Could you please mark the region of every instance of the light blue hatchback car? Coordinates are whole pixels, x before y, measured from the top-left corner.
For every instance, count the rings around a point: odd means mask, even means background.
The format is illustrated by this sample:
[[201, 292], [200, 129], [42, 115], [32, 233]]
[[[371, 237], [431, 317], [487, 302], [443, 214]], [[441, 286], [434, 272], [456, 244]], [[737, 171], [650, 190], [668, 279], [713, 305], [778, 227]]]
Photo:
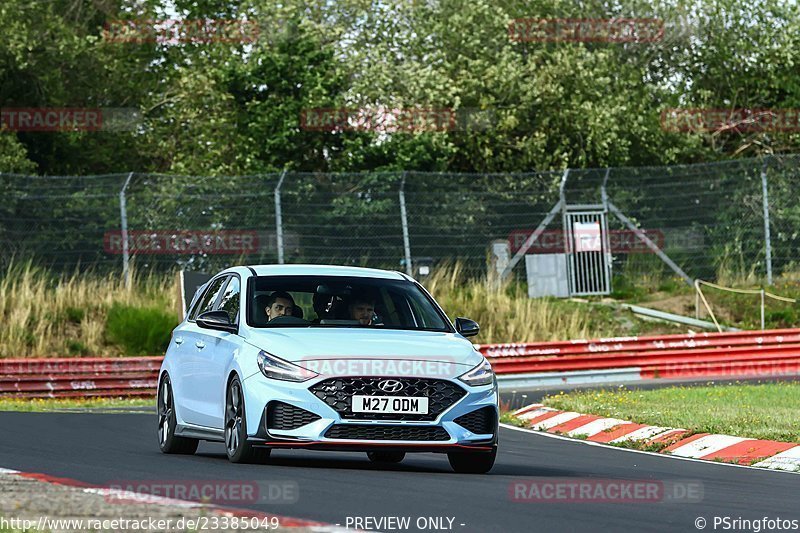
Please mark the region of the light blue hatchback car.
[[265, 462], [273, 448], [301, 448], [366, 452], [371, 461], [390, 463], [402, 462], [406, 452], [445, 452], [454, 471], [468, 473], [486, 473], [493, 467], [497, 450], [498, 426], [498, 396], [496, 379], [489, 363], [466, 338], [479, 332], [476, 322], [459, 317], [453, 325], [435, 300], [417, 281], [403, 273], [354, 267], [304, 265], [235, 266], [216, 275], [197, 292], [183, 322], [175, 328], [160, 371], [158, 395], [158, 433], [160, 449], [165, 453], [194, 454], [200, 440], [223, 442], [231, 462]]

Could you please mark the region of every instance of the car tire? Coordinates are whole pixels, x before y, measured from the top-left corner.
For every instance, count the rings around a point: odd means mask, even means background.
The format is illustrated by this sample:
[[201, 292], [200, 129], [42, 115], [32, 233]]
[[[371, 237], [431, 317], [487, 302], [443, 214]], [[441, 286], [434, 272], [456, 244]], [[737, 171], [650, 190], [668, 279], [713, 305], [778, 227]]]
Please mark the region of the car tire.
[[269, 457], [272, 449], [253, 446], [247, 439], [247, 429], [246, 424], [244, 396], [241, 383], [238, 377], [234, 377], [230, 382], [226, 391], [224, 441], [227, 455], [229, 460], [234, 463], [264, 463]]
[[453, 470], [458, 473], [481, 474], [489, 472], [492, 468], [496, 459], [497, 449], [495, 448], [490, 452], [448, 452], [448, 459]]
[[157, 397], [158, 433], [160, 452], [167, 454], [185, 454], [190, 455], [196, 452], [199, 442], [197, 439], [175, 436], [175, 432], [177, 425], [177, 418], [175, 412], [174, 397], [169, 376], [165, 374], [162, 379], [159, 386]]
[[366, 453], [368, 457], [371, 462], [380, 463], [385, 463], [390, 464], [399, 463], [403, 460], [405, 456], [405, 452], [379, 451], [371, 451]]

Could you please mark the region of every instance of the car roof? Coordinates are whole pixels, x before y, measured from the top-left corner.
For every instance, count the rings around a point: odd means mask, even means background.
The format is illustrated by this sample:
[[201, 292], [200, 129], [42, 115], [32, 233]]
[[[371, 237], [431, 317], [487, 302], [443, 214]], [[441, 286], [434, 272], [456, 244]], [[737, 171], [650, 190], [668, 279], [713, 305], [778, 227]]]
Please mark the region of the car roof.
[[271, 264], [273, 265], [255, 265], [247, 267], [254, 270], [258, 276], [310, 275], [316, 275], [362, 277], [402, 280], [407, 278], [399, 272], [377, 269], [347, 266], [325, 265], [311, 265], [303, 264], [281, 265]]

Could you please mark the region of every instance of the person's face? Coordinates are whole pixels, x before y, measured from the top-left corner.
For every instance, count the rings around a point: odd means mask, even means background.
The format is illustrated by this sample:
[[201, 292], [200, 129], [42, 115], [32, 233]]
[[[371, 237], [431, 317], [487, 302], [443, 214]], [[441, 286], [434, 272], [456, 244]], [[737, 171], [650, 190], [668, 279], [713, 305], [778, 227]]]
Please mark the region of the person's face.
[[371, 323], [374, 312], [374, 305], [370, 303], [361, 302], [357, 302], [350, 306], [350, 310], [352, 319], [357, 320], [363, 325], [370, 325]]
[[293, 311], [293, 306], [291, 301], [287, 299], [278, 297], [275, 301], [271, 306], [266, 308], [266, 313], [270, 321], [271, 320], [279, 316], [291, 316]]

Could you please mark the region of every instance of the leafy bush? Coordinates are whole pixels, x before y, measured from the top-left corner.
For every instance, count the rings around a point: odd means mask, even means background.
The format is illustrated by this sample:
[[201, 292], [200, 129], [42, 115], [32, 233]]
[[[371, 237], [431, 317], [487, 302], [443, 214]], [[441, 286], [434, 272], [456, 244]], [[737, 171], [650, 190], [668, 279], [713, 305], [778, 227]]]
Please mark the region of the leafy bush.
[[76, 323], [80, 323], [84, 318], [86, 314], [84, 309], [71, 306], [67, 306], [65, 310], [65, 315], [66, 319], [70, 322]]
[[114, 303], [109, 310], [106, 322], [106, 336], [109, 342], [119, 345], [127, 355], [149, 355], [160, 354], [165, 351], [170, 339], [171, 332], [177, 324], [176, 318], [170, 313], [155, 307], [137, 307]]
[[81, 342], [69, 338], [66, 342], [66, 347], [70, 355], [77, 355], [84, 356], [89, 355], [89, 351], [85, 344]]
[[629, 276], [623, 275], [615, 275], [612, 280], [612, 291], [610, 295], [613, 298], [619, 300], [627, 300], [631, 302], [638, 302], [645, 298], [647, 294], [647, 288], [633, 281]]
[[780, 327], [787, 328], [796, 327], [800, 321], [798, 320], [798, 316], [795, 310], [796, 309], [788, 308], [770, 311], [766, 311], [765, 318], [766, 323], [771, 327]]
[[133, 268], [131, 283], [127, 284], [118, 272], [99, 273], [87, 270], [60, 275], [55, 271], [36, 265], [32, 261], [12, 262], [0, 272], [0, 318], [5, 326], [0, 329], [0, 357], [62, 357], [92, 355], [118, 356], [126, 353], [124, 347], [109, 343], [106, 328], [108, 311], [116, 304], [138, 308], [162, 309], [169, 314], [175, 307], [175, 278], [173, 273], [140, 272]]

